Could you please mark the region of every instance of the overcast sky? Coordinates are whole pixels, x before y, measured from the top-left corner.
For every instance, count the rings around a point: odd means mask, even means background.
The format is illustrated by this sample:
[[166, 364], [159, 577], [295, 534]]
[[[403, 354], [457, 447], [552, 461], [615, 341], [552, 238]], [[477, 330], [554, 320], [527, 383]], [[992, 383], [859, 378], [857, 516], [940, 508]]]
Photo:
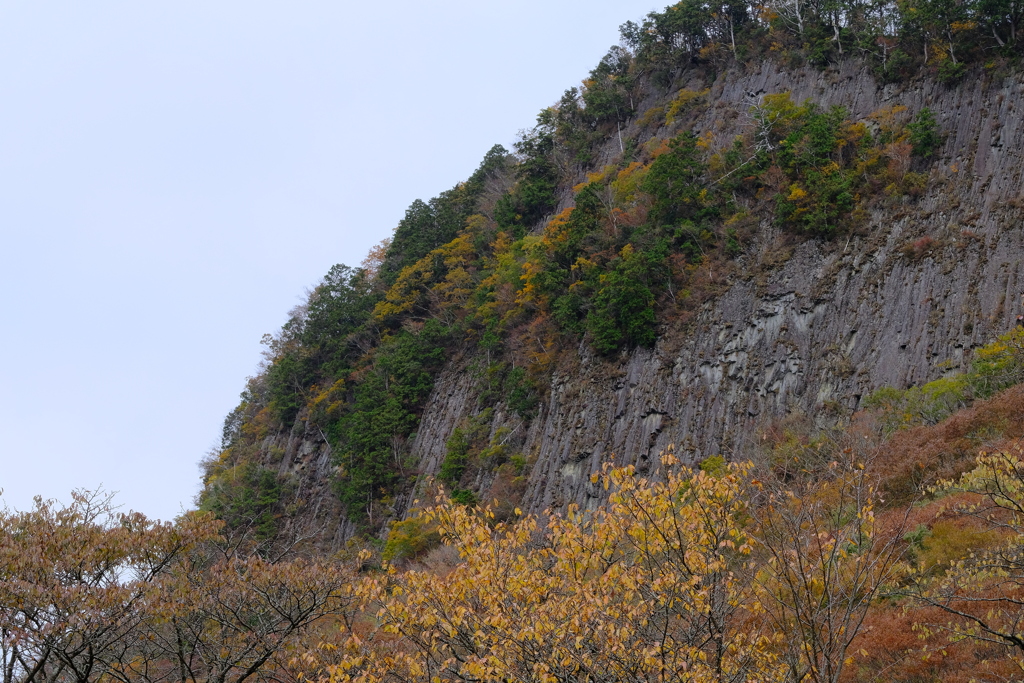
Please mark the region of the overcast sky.
[[495, 142], [510, 147], [518, 130], [532, 126], [537, 113], [582, 79], [618, 38], [617, 26], [661, 6], [648, 0], [518, 0], [514, 2], [260, 2], [256, 1], [60, 2], [0, 0], [0, 205], [2, 333], [0, 337], [0, 483], [7, 506], [26, 510], [35, 494], [67, 500], [70, 489], [105, 486], [127, 507], [167, 520], [191, 505], [199, 486], [198, 460], [218, 442], [222, 421], [259, 363], [261, 334], [276, 330], [302, 296], [335, 263], [358, 264], [371, 246], [389, 235], [414, 198], [428, 199], [468, 176]]

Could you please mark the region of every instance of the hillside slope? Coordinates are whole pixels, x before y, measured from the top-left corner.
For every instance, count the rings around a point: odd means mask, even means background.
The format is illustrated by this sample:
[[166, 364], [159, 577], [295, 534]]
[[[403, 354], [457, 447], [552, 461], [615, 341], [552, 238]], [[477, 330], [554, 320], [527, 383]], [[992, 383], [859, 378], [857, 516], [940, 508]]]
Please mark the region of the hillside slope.
[[[333, 270], [303, 310], [269, 344], [268, 365], [226, 424], [224, 450], [208, 459], [202, 504], [236, 524], [248, 524], [268, 535], [319, 537], [329, 548], [405, 515], [428, 481], [440, 480], [465, 501], [491, 499], [532, 512], [602, 500], [589, 478], [607, 461], [656, 469], [658, 453], [672, 444], [685, 463], [713, 456], [749, 457], [766, 426], [795, 413], [825, 424], [848, 418], [866, 395], [881, 387], [920, 384], [966, 365], [972, 350], [1009, 328], [1022, 309], [1024, 236], [1024, 78], [1018, 69], [973, 66], [963, 79], [936, 79], [928, 69], [893, 82], [870, 60], [843, 58], [823, 68], [786, 64], [773, 47], [754, 60], [690, 58], [668, 71], [655, 69], [640, 47], [610, 52], [581, 91], [569, 91], [522, 141], [515, 156], [493, 149], [474, 176], [433, 201], [414, 203], [391, 243], [359, 270]], [[748, 28], [753, 45], [766, 44], [775, 27]]]
[[[581, 346], [554, 371], [551, 390], [536, 419], [524, 425], [499, 404], [489, 428], [517, 430], [517, 448], [535, 459], [523, 506], [535, 512], [573, 502], [584, 504], [596, 494], [589, 479], [605, 460], [647, 468], [670, 443], [685, 460], [693, 463], [712, 455], [749, 456], [756, 436], [767, 423], [795, 411], [814, 416], [825, 410], [849, 415], [862, 397], [885, 385], [902, 387], [923, 383], [961, 366], [971, 350], [1012, 326], [1024, 293], [1024, 203], [1024, 127], [1016, 114], [1024, 105], [1024, 80], [1018, 77], [994, 88], [979, 80], [952, 90], [935, 83], [919, 83], [908, 89], [881, 87], [856, 64], [829, 76], [811, 70], [785, 71], [768, 62], [754, 74], [725, 73], [716, 80], [708, 97], [717, 103], [693, 127], [700, 134], [724, 120], [742, 126], [748, 93], [792, 92], [794, 101], [812, 98], [824, 106], [845, 105], [857, 119], [897, 102], [915, 111], [926, 105], [935, 109], [947, 138], [929, 188], [920, 199], [872, 209], [862, 234], [797, 243], [765, 220], [758, 225], [753, 242], [719, 284], [722, 293], [703, 305], [681, 330], [668, 329], [653, 349], [639, 349], [607, 362]], [[452, 429], [472, 415], [475, 399], [470, 359], [445, 369], [427, 407], [412, 451], [426, 474], [437, 474]]]

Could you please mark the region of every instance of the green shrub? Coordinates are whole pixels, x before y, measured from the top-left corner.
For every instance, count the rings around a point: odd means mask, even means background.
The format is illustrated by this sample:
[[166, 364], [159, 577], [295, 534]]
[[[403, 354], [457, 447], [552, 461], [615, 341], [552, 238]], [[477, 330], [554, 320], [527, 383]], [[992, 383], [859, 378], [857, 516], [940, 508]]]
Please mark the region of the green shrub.
[[777, 164], [793, 181], [787, 191], [776, 195], [776, 218], [779, 222], [812, 234], [829, 235], [837, 229], [842, 218], [848, 215], [854, 207], [854, 174], [843, 155], [843, 149], [851, 142], [842, 135], [847, 111], [841, 107], [822, 110], [812, 103], [807, 102], [798, 107], [784, 101], [772, 100], [769, 107], [784, 123], [782, 129], [791, 131], [778, 143]]
[[923, 158], [930, 158], [937, 152], [943, 142], [934, 113], [928, 108], [923, 108], [907, 126], [910, 132], [910, 139], [913, 154]]
[[520, 238], [534, 225], [554, 208], [556, 201], [556, 191], [558, 180], [558, 170], [553, 161], [552, 154], [554, 147], [554, 112], [545, 109], [538, 117], [538, 125], [526, 134], [514, 145], [521, 161], [515, 168], [517, 183], [512, 189], [500, 198], [494, 212], [494, 218], [500, 228]]
[[728, 470], [727, 462], [724, 457], [720, 455], [716, 455], [707, 458], [702, 461], [699, 466], [700, 470], [708, 474], [716, 477], [725, 474]]
[[441, 465], [439, 478], [453, 486], [458, 484], [469, 462], [471, 442], [465, 431], [457, 427], [453, 432], [451, 437], [446, 442], [446, 455]]
[[591, 335], [594, 349], [603, 354], [611, 354], [623, 347], [638, 346], [652, 346], [656, 338], [655, 330], [654, 295], [645, 283], [648, 265], [644, 256], [635, 252], [629, 244], [620, 251], [620, 257], [614, 268], [600, 275], [597, 290], [592, 300], [592, 308], [587, 319], [587, 328]]
[[271, 539], [276, 534], [280, 503], [284, 492], [284, 488], [275, 471], [252, 462], [247, 462], [220, 473], [207, 484], [200, 501], [200, 509], [211, 512], [224, 521], [230, 529], [251, 529], [256, 541]]
[[669, 151], [655, 158], [641, 184], [641, 189], [650, 194], [652, 201], [649, 219], [656, 226], [677, 224], [682, 220], [703, 217], [707, 209], [703, 187], [706, 168], [697, 147], [697, 137], [690, 131], [685, 131], [668, 142]]
[[977, 399], [988, 398], [998, 391], [1024, 380], [1024, 328], [1019, 327], [1002, 335], [995, 341], [976, 350], [969, 371], [937, 379], [922, 386], [905, 389], [882, 387], [865, 398], [862, 407], [876, 412], [885, 430], [892, 431], [921, 424], [935, 424]]
[[284, 426], [289, 427], [293, 424], [299, 412], [305, 403], [304, 390], [312, 383], [313, 377], [308, 364], [304, 362], [300, 351], [296, 349], [283, 353], [276, 358], [267, 371], [267, 388], [271, 409]]
[[903, 177], [902, 188], [904, 193], [915, 198], [921, 196], [926, 188], [928, 180], [928, 174], [910, 171]]
[[396, 563], [412, 559], [440, 545], [441, 539], [435, 523], [424, 521], [422, 517], [417, 516], [401, 521], [392, 522], [390, 530], [382, 554], [382, 559], [389, 563]]
[[435, 375], [443, 363], [450, 332], [437, 320], [430, 320], [417, 332], [404, 329], [388, 339], [377, 348], [373, 363], [352, 390], [346, 413], [329, 428], [336, 462], [341, 466], [336, 484], [337, 493], [350, 518], [359, 522], [367, 518], [369, 505], [391, 494], [406, 474], [402, 461], [396, 460], [395, 441], [406, 439], [416, 430], [422, 405], [432, 391]]
[[523, 367], [517, 367], [510, 370], [506, 378], [505, 385], [508, 407], [522, 418], [528, 420], [535, 416], [538, 404], [537, 389]]
[[962, 79], [966, 72], [966, 65], [962, 62], [955, 62], [950, 59], [944, 59], [939, 65], [937, 74], [940, 81], [946, 85], [954, 85]]
[[515, 454], [509, 460], [509, 462], [513, 468], [516, 476], [520, 476], [524, 473], [529, 462], [527, 457], [522, 454]]
[[452, 501], [461, 505], [472, 507], [477, 505], [478, 501], [476, 496], [472, 491], [465, 489], [454, 488], [451, 493], [450, 497]]

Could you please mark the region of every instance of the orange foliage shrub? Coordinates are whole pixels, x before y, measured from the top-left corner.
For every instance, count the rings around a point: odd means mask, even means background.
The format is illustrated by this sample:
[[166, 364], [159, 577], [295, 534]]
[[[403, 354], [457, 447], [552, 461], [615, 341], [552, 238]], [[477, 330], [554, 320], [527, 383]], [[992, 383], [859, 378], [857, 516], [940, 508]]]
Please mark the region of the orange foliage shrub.
[[898, 603], [877, 606], [869, 613], [851, 648], [856, 653], [841, 679], [845, 683], [864, 681], [899, 681], [961, 683], [982, 680], [1011, 680], [1016, 667], [1002, 657], [1002, 649], [988, 644], [967, 640], [951, 644], [944, 634], [923, 635], [915, 624], [943, 622], [946, 618], [941, 609]]
[[872, 464], [872, 469], [883, 478], [883, 485], [891, 504], [909, 501], [921, 495], [924, 489], [939, 480], [952, 478], [970, 468], [978, 451], [982, 449], [997, 450], [1024, 436], [1024, 385], [1018, 385], [1008, 389], [990, 399], [976, 402], [973, 406], [959, 412], [937, 425], [921, 426], [897, 432]]

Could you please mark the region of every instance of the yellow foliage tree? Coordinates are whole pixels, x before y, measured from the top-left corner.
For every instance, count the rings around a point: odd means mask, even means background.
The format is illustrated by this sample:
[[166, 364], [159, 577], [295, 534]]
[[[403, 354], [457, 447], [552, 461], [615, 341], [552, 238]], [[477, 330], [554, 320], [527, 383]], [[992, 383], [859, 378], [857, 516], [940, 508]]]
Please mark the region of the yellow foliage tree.
[[432, 251], [415, 263], [401, 270], [394, 284], [387, 292], [384, 299], [375, 306], [374, 318], [379, 321], [415, 312], [422, 316], [433, 315], [441, 317], [450, 323], [456, 317], [462, 315], [467, 301], [477, 285], [472, 266], [476, 251], [472, 241], [472, 235], [465, 231], [452, 241]]
[[498, 232], [493, 245], [493, 256], [483, 265], [488, 272], [480, 283], [479, 288], [483, 302], [479, 306], [476, 313], [481, 323], [486, 327], [494, 327], [498, 330], [520, 316], [523, 311], [518, 299], [518, 293], [522, 286], [522, 267], [523, 257], [521, 243], [512, 240], [508, 233]]
[[370, 640], [351, 637], [342, 658], [330, 668], [332, 681], [533, 681], [546, 683], [557, 681], [778, 681], [782, 671], [766, 639], [752, 626], [758, 607], [750, 599], [744, 568], [753, 546], [745, 527], [747, 466], [729, 465], [716, 475], [679, 468], [671, 454], [663, 460], [668, 472], [664, 482], [652, 483], [637, 476], [633, 468], [607, 469], [598, 479], [614, 489], [608, 506], [591, 512], [572, 507], [561, 517], [524, 516], [514, 523], [493, 525], [489, 511], [480, 512], [441, 500], [427, 515], [437, 522], [444, 539], [459, 550], [462, 562], [445, 576], [425, 571], [391, 572], [367, 583], [365, 597], [380, 606], [375, 616], [380, 628]]

